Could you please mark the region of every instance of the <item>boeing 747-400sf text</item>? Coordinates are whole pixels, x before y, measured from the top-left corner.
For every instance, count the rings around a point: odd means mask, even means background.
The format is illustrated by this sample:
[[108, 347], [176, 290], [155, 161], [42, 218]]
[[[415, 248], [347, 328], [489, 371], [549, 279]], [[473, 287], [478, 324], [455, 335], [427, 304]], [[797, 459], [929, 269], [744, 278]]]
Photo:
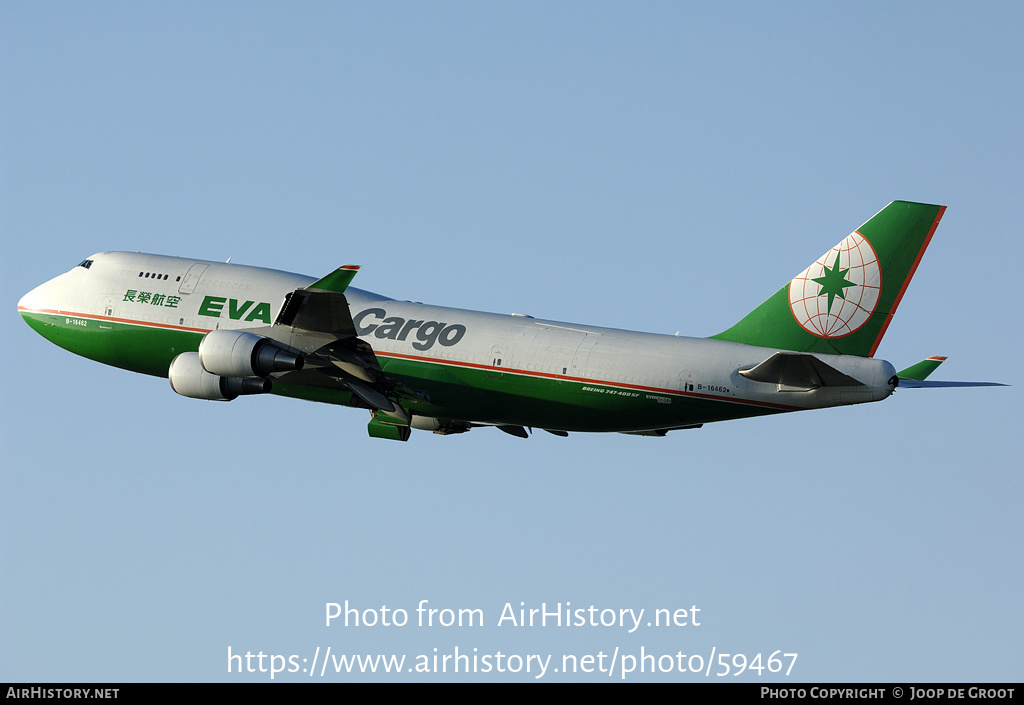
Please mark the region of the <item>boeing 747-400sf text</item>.
[[101, 252], [25, 295], [17, 306], [22, 317], [39, 334], [65, 349], [102, 363], [169, 379], [174, 392], [199, 399], [230, 400], [242, 394], [271, 393], [369, 410], [369, 435], [407, 441], [414, 427], [448, 435], [487, 425], [524, 438], [531, 427], [562, 435], [572, 432], [617, 432], [658, 436], [715, 421], [883, 400], [898, 386], [966, 386], [972, 384], [923, 381], [943, 358], [932, 358], [899, 372], [874, 354], [946, 208], [896, 200], [814, 262], [736, 325], [708, 339], [642, 333], [397, 301], [349, 286], [359, 267], [345, 265], [319, 279], [270, 269], [139, 253]]

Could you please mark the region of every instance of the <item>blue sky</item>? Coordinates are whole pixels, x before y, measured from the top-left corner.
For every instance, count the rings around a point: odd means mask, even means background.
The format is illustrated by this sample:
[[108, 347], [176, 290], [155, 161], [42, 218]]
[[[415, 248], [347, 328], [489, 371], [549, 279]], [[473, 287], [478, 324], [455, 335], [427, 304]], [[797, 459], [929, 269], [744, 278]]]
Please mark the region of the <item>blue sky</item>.
[[[5, 3], [0, 7], [0, 224], [7, 256], [2, 453], [0, 503], [0, 679], [26, 681], [261, 681], [270, 675], [228, 673], [228, 649], [312, 658], [314, 652], [406, 655], [442, 653], [567, 654], [799, 654], [789, 681], [1019, 681], [1023, 536], [1019, 276], [1024, 141], [1023, 12], [1019, 4], [495, 3]], [[1002, 389], [904, 390], [884, 403], [713, 425], [660, 439], [613, 435], [511, 437], [484, 429], [446, 438], [418, 432], [406, 445], [368, 438], [363, 412], [272, 397], [211, 404], [177, 397], [165, 381], [107, 368], [60, 350], [33, 333], [14, 312], [19, 296], [97, 251], [124, 249], [236, 262], [320, 275], [348, 262], [363, 265], [355, 285], [401, 299], [663, 333], [705, 336], [724, 330], [894, 198], [945, 204], [949, 208], [878, 354], [899, 368], [933, 354], [949, 356], [939, 377], [1010, 382]], [[701, 626], [667, 628], [496, 626], [503, 607], [523, 603], [613, 609], [701, 608]], [[437, 608], [479, 608], [487, 624], [474, 628], [324, 626], [326, 602], [413, 611], [424, 598]], [[523, 673], [400, 675], [397, 680], [534, 680]], [[700, 674], [634, 674], [626, 679], [729, 680]], [[549, 673], [541, 679], [618, 680], [620, 675]]]

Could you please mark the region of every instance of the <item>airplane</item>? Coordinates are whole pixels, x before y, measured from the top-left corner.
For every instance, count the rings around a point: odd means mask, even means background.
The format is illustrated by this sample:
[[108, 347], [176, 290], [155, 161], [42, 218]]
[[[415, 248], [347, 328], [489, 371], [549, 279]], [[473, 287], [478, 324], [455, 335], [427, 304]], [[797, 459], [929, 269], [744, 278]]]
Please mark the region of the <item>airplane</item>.
[[369, 436], [406, 441], [414, 428], [447, 435], [489, 425], [521, 438], [538, 428], [562, 437], [572, 432], [616, 432], [656, 437], [718, 421], [884, 400], [898, 387], [995, 385], [991, 383], [932, 382], [925, 379], [944, 358], [931, 358], [899, 372], [875, 353], [945, 211], [945, 206], [894, 201], [815, 261], [735, 325], [706, 339], [628, 331], [538, 319], [520, 314], [493, 314], [396, 300], [349, 286], [360, 267], [345, 264], [320, 279], [271, 269], [142, 253], [101, 252], [29, 292], [18, 303], [19, 314], [41, 336], [80, 356], [139, 373], [167, 377], [174, 392], [197, 399], [227, 401], [242, 395], [269, 393], [369, 410]]

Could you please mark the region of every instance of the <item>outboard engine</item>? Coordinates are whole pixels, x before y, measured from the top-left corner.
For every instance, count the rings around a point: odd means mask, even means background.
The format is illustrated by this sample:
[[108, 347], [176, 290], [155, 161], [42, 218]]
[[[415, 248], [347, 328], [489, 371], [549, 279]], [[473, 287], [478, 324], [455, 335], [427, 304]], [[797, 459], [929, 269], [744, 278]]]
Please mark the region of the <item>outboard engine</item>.
[[281, 372], [303, 369], [304, 358], [289, 351], [272, 339], [242, 331], [228, 330], [215, 330], [208, 333], [200, 343], [198, 355], [203, 367], [207, 372], [225, 377], [265, 377], [275, 372]]

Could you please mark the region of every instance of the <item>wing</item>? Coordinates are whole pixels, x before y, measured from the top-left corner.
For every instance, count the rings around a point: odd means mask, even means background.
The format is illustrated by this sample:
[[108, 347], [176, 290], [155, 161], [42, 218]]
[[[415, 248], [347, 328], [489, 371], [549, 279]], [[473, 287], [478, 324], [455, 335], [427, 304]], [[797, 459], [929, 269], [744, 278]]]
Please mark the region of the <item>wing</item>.
[[358, 338], [345, 292], [360, 267], [353, 265], [344, 265], [306, 287], [298, 289], [288, 294], [274, 324], [272, 337], [306, 353], [306, 368], [300, 372], [289, 373], [289, 382], [323, 387], [313, 375], [326, 376], [329, 380], [342, 384], [372, 409], [402, 416], [406, 414], [393, 398], [401, 392], [400, 385], [386, 377], [371, 346]]

